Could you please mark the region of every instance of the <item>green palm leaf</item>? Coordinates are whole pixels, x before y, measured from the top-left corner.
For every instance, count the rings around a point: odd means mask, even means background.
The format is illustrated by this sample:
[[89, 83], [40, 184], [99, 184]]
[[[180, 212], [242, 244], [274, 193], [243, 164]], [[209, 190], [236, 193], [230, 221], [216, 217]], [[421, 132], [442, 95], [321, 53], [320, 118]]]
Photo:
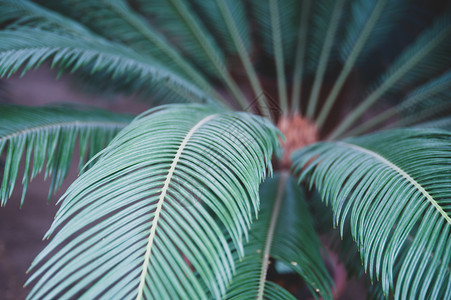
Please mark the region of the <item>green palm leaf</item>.
[[75, 71], [82, 68], [92, 74], [100, 72], [112, 79], [120, 78], [126, 83], [131, 83], [135, 87], [147, 88], [157, 83], [163, 84], [169, 89], [194, 102], [216, 102], [197, 86], [179, 76], [148, 57], [143, 57], [131, 49], [100, 38], [92, 39], [86, 39], [74, 36], [70, 36], [38, 29], [20, 28], [16, 30], [5, 30], [0, 32], [0, 38], [3, 42], [0, 46], [0, 76], [11, 75], [23, 67], [23, 73], [42, 64], [46, 60], [52, 59], [52, 66], [59, 65], [62, 70]]
[[340, 225], [342, 234], [346, 218], [350, 218], [351, 233], [356, 242], [365, 269], [372, 279], [376, 278], [381, 281], [383, 290], [386, 295], [392, 291], [396, 298], [418, 298], [445, 299], [451, 297], [450, 281], [451, 235], [451, 134], [445, 131], [404, 129], [388, 131], [362, 137], [336, 142], [319, 143], [300, 151], [294, 155], [295, 170], [301, 173], [300, 180], [307, 180], [318, 188], [324, 201], [331, 204], [335, 223]]
[[111, 113], [96, 109], [84, 109], [72, 107], [28, 107], [9, 105], [0, 105], [0, 156], [3, 150], [7, 153], [3, 177], [0, 189], [1, 199], [1, 205], [4, 206], [14, 190], [19, 168], [21, 162], [26, 166], [22, 180], [23, 190], [21, 204], [23, 203], [28, 183], [32, 179], [45, 168], [45, 176], [52, 175], [52, 181], [49, 196], [60, 186], [67, 173], [78, 137], [80, 149], [80, 167], [91, 157], [98, 152], [113, 138], [116, 133], [131, 121], [131, 117]]
[[451, 58], [448, 54], [451, 49], [451, 12], [447, 11], [436, 19], [433, 25], [422, 33], [410, 46], [408, 46], [390, 66], [388, 70], [382, 75], [374, 86], [370, 90], [366, 98], [362, 100], [360, 104], [352, 110], [346, 118], [331, 134], [331, 138], [335, 138], [340, 136], [347, 131], [350, 126], [366, 111], [380, 99], [385, 93], [402, 89], [409, 85], [413, 85], [418, 84], [431, 77], [436, 76], [446, 69], [451, 62]]
[[319, 250], [320, 246], [318, 238], [313, 227], [313, 222], [309, 214], [303, 191], [296, 183], [294, 179], [286, 174], [281, 174], [269, 179], [262, 184], [260, 191], [262, 206], [258, 220], [252, 224], [249, 243], [244, 247], [245, 257], [237, 263], [237, 270], [226, 296], [227, 299], [295, 299], [291, 294], [267, 278], [267, 270], [271, 257], [287, 266], [302, 277], [315, 298], [319, 295], [326, 299], [331, 298], [330, 288], [332, 283], [325, 267]]
[[[243, 1], [235, 0], [203, 1], [199, 0], [190, 1], [205, 25], [210, 30], [218, 45], [230, 55], [237, 55], [237, 48], [235, 44], [233, 35], [237, 33], [238, 37], [243, 43], [244, 52], [251, 53], [251, 40], [248, 20], [246, 14], [245, 4]], [[221, 4], [224, 5], [230, 12], [231, 20], [236, 28], [236, 32], [231, 31], [223, 15]]]
[[81, 296], [88, 298], [120, 298], [193, 299], [218, 298], [223, 295], [234, 271], [233, 252], [228, 244], [231, 239], [240, 256], [242, 253], [242, 234], [246, 235], [252, 219], [259, 207], [258, 186], [266, 176], [266, 167], [271, 172], [270, 160], [274, 149], [278, 144], [277, 130], [266, 120], [246, 113], [220, 113], [217, 108], [198, 105], [170, 105], [156, 108], [141, 115], [119, 134], [100, 155], [95, 165], [75, 181], [63, 196], [64, 201], [46, 237], [57, 232], [47, 247], [36, 259], [32, 266], [36, 270], [29, 281], [38, 279], [29, 296], [32, 299]]
[[42, 7], [35, 3], [25, 0], [18, 1], [8, 0], [2, 0], [0, 3], [0, 8], [2, 12], [0, 19], [0, 23], [6, 27], [6, 29], [14, 29], [26, 27], [37, 28], [44, 30], [57, 32], [62, 34], [64, 33], [74, 35], [83, 36], [86, 38], [92, 36], [92, 33], [80, 24], [70, 19]]
[[350, 136], [355, 135], [359, 135], [385, 122], [394, 116], [396, 116], [395, 124], [391, 124], [399, 127], [413, 124], [426, 120], [431, 117], [446, 116], [450, 114], [451, 110], [451, 104], [449, 100], [451, 96], [451, 87], [449, 83], [451, 80], [451, 70], [424, 84], [415, 89], [411, 92], [395, 106], [390, 108], [367, 120], [349, 132]]
[[65, 0], [63, 1], [44, 1], [43, 5], [56, 9], [63, 14], [78, 20], [99, 34], [113, 41], [119, 42], [133, 49], [137, 52], [143, 55], [149, 56], [182, 75], [186, 78], [190, 79], [206, 91], [210, 92], [214, 89], [196, 69], [185, 59], [181, 55], [159, 32], [149, 25], [143, 17], [138, 14], [123, 0], [105, 1], [79, 1]]
[[244, 95], [240, 89], [237, 83], [231, 75], [227, 67], [227, 62], [222, 50], [217, 44], [211, 34], [202, 22], [189, 1], [183, 0], [155, 1], [145, 1], [139, 0], [140, 7], [147, 17], [153, 21], [156, 25], [164, 31], [166, 35], [174, 40], [178, 49], [193, 61], [197, 67], [205, 72], [212, 77], [217, 77], [221, 79], [237, 101], [241, 108], [245, 108], [248, 106]]
[[[284, 63], [288, 65], [293, 60], [295, 55], [298, 30], [299, 25], [300, 5], [299, 1], [290, 0], [276, 1], [272, 3], [268, 0], [260, 1], [255, 0], [251, 1], [250, 12], [257, 23], [258, 29], [256, 33], [263, 43], [263, 49], [268, 56], [275, 58], [276, 51], [282, 51], [279, 55], [285, 57]], [[272, 26], [278, 27], [276, 35], [280, 35], [275, 42], [275, 34]], [[275, 21], [271, 16], [271, 12], [278, 14]], [[277, 6], [277, 12], [272, 10], [270, 6]], [[275, 43], [279, 43], [279, 39], [283, 41], [282, 45], [277, 45], [275, 48]]]

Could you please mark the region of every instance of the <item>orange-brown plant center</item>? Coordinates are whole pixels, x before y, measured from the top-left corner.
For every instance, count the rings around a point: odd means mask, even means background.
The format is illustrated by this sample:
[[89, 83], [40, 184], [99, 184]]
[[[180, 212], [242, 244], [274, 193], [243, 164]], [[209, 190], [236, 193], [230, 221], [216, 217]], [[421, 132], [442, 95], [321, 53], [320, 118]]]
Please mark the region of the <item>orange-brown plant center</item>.
[[305, 118], [302, 118], [299, 114], [295, 114], [290, 116], [282, 116], [279, 120], [277, 126], [282, 133], [285, 137], [285, 141], [281, 141], [284, 150], [283, 157], [281, 163], [281, 169], [288, 169], [290, 166], [290, 159], [292, 152], [313, 143], [317, 142], [319, 138], [317, 129], [314, 123]]

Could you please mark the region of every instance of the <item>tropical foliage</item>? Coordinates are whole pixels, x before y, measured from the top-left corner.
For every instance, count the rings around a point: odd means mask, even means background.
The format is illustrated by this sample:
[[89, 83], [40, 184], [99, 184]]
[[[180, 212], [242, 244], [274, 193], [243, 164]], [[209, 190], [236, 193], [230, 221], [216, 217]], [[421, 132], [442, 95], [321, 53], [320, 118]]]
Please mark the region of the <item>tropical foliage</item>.
[[[30, 299], [106, 298], [165, 299], [291, 299], [299, 296], [273, 277], [286, 271], [302, 279], [313, 297], [333, 298], [333, 281], [326, 267], [327, 253], [318, 236], [319, 231], [345, 262], [351, 274], [368, 276], [373, 297], [450, 299], [451, 295], [451, 70], [451, 8], [448, 4], [389, 0], [269, 0], [265, 1], [135, 0], [0, 0], [0, 76], [7, 77], [46, 65], [73, 74], [73, 78], [91, 91], [130, 94], [149, 103], [149, 110], [136, 117], [78, 106], [28, 107], [10, 104], [0, 106], [0, 158], [4, 163], [0, 189], [1, 206], [7, 205], [17, 182], [21, 165], [24, 169], [21, 205], [26, 205], [27, 183], [41, 172], [52, 176], [49, 197], [62, 185], [78, 144], [80, 174], [59, 200], [59, 210], [45, 238], [51, 239], [29, 269]], [[333, 227], [339, 227], [340, 241]], [[316, 202], [318, 197], [327, 207]]]

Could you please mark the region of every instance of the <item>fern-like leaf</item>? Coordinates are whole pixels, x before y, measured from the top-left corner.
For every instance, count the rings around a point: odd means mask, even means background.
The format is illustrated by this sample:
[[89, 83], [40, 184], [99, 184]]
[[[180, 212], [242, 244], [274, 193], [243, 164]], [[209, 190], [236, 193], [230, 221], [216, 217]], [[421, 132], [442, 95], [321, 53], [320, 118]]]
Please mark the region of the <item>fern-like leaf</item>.
[[416, 123], [423, 122], [431, 117], [439, 117], [451, 114], [451, 104], [449, 100], [451, 97], [451, 87], [449, 83], [451, 80], [451, 70], [442, 75], [429, 81], [415, 89], [411, 92], [395, 106], [390, 108], [367, 120], [352, 130], [347, 133], [351, 136], [359, 135], [372, 129], [393, 117], [396, 116], [395, 123], [389, 126], [410, 126]]
[[232, 20], [236, 27], [236, 33], [243, 44], [244, 49], [247, 53], [251, 53], [251, 39], [248, 21], [244, 2], [237, 0], [223, 0], [211, 1], [193, 0], [191, 2], [196, 11], [205, 25], [205, 27], [209, 29], [216, 41], [216, 43], [230, 55], [237, 55], [237, 48], [232, 36], [233, 34], [229, 28], [226, 21], [223, 16], [220, 5], [223, 3], [230, 12]]
[[277, 130], [267, 120], [245, 113], [224, 113], [213, 107], [197, 105], [169, 105], [156, 108], [141, 115], [120, 133], [99, 156], [95, 165], [75, 181], [63, 196], [63, 203], [46, 237], [57, 232], [47, 247], [35, 260], [33, 267], [36, 271], [29, 280], [39, 278], [29, 295], [30, 299], [53, 298], [69, 298], [82, 295], [87, 298], [103, 298], [190, 299], [221, 298], [234, 271], [233, 254], [227, 242], [233, 240], [234, 248], [242, 255], [242, 235], [247, 233], [252, 217], [259, 207], [258, 186], [266, 176], [273, 150], [278, 144]]
[[232, 284], [227, 292], [226, 299], [296, 299], [281, 287], [267, 278], [267, 271], [271, 258], [277, 260], [278, 263], [282, 263], [301, 276], [314, 296], [320, 295], [325, 299], [330, 299], [332, 283], [325, 267], [319, 250], [320, 246], [305, 200], [305, 196], [302, 189], [296, 185], [294, 178], [282, 173], [281, 175], [277, 174], [274, 179], [269, 179], [262, 184], [260, 191], [262, 206], [258, 220], [252, 225], [249, 243], [244, 247], [245, 256], [237, 265], [237, 272], [233, 278]]
[[52, 181], [49, 196], [60, 186], [68, 171], [77, 139], [79, 140], [80, 154], [80, 167], [91, 157], [102, 149], [114, 136], [117, 132], [128, 124], [133, 119], [124, 115], [113, 114], [97, 109], [84, 109], [72, 107], [26, 107], [10, 105], [0, 105], [0, 155], [4, 149], [6, 156], [4, 172], [0, 189], [1, 199], [1, 205], [4, 206], [13, 192], [21, 163], [25, 165], [25, 169], [22, 181], [23, 185], [21, 204], [22, 206], [29, 181], [44, 169], [46, 177], [52, 174]]
[[187, 79], [191, 79], [195, 83], [205, 90], [211, 93], [213, 89], [211, 85], [206, 80], [167, 40], [140, 15], [133, 10], [124, 0], [104, 1], [82, 1], [65, 0], [63, 1], [43, 1], [43, 4], [75, 19], [78, 20], [102, 36], [125, 45], [144, 55], [149, 56], [182, 75]]
[[195, 102], [216, 102], [200, 88], [161, 65], [147, 57], [143, 57], [129, 48], [101, 39], [86, 39], [69, 36], [43, 30], [22, 28], [15, 30], [5, 30], [0, 32], [0, 38], [3, 42], [0, 46], [0, 76], [8, 76], [23, 68], [23, 73], [42, 64], [46, 60], [52, 60], [52, 66], [58, 65], [63, 70], [75, 71], [82, 68], [93, 73], [101, 72], [105, 76], [112, 78], [122, 78], [124, 82], [131, 83], [136, 87], [146, 88], [154, 83], [162, 83], [181, 96]]
[[366, 98], [356, 107], [352, 110], [346, 118], [331, 134], [331, 138], [335, 138], [340, 136], [347, 131], [350, 126], [360, 118], [362, 114], [378, 101], [386, 92], [398, 90], [409, 85], [417, 84], [433, 76], [437, 76], [442, 71], [450, 64], [451, 60], [449, 53], [451, 49], [451, 12], [445, 11], [435, 22], [435, 23], [418, 37], [415, 42], [404, 50], [386, 72], [382, 75]]
[[337, 142], [324, 142], [305, 148], [294, 155], [295, 171], [301, 173], [300, 180], [306, 180], [320, 191], [323, 200], [331, 205], [334, 215], [335, 224], [339, 224], [342, 234], [346, 218], [349, 217], [351, 233], [357, 244], [364, 267], [370, 278], [380, 280], [385, 296], [393, 291], [395, 298], [444, 299], [451, 297], [450, 281], [451, 237], [451, 134], [445, 131], [429, 130], [399, 129]]

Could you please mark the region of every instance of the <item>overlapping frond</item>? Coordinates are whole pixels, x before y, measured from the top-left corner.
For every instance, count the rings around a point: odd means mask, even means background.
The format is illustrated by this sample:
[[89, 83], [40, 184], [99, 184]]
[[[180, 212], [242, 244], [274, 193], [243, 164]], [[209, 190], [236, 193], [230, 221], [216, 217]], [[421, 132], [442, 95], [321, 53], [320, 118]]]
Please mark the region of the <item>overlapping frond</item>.
[[370, 118], [349, 132], [349, 136], [359, 135], [379, 126], [391, 118], [396, 117], [395, 121], [389, 124], [391, 126], [404, 127], [436, 118], [451, 115], [451, 103], [449, 100], [451, 97], [451, 70], [442, 75], [432, 79], [409, 93], [396, 105]]
[[446, 69], [451, 62], [451, 58], [448, 53], [451, 49], [451, 13], [447, 11], [437, 18], [432, 26], [424, 31], [410, 46], [408, 46], [390, 66], [388, 70], [382, 75], [370, 89], [368, 96], [363, 99], [361, 103], [350, 112], [346, 118], [333, 132], [331, 136], [333, 138], [339, 137], [367, 110], [373, 105], [387, 92], [401, 89], [409, 85], [413, 85], [418, 84], [431, 77], [436, 76]]
[[70, 19], [56, 13], [28, 0], [15, 1], [11, 0], [2, 0], [0, 3], [0, 8], [2, 12], [0, 19], [0, 24], [4, 25], [6, 29], [14, 29], [27, 27], [56, 32], [63, 34], [82, 36], [85, 38], [93, 37], [90, 31], [80, 24]]
[[[194, 105], [168, 105], [145, 112], [118, 134], [99, 156], [96, 164], [76, 180], [63, 196], [61, 207], [46, 237], [56, 233], [46, 248], [36, 259], [32, 267], [35, 271], [29, 280], [36, 282], [28, 298], [33, 299], [80, 296], [88, 298], [105, 298], [188, 299], [221, 298], [234, 272], [233, 251], [243, 254], [242, 241], [259, 206], [258, 188], [260, 183], [266, 176], [267, 167], [272, 172], [270, 162], [273, 151], [278, 145], [278, 131], [267, 120], [245, 113], [224, 113], [210, 106]], [[233, 248], [229, 247], [229, 241], [233, 242]]]
[[[299, 24], [300, 7], [301, 1], [286, 0], [284, 1], [276, 1], [278, 13], [279, 14], [277, 27], [279, 32], [280, 38], [283, 41], [281, 47], [282, 54], [285, 58], [284, 63], [288, 65], [294, 60]], [[267, 0], [261, 1], [253, 0], [250, 7], [252, 16], [259, 26], [257, 32], [258, 38], [262, 40], [264, 49], [269, 57], [275, 57], [275, 53], [277, 50], [274, 46], [274, 33], [272, 27], [271, 12], [274, 12], [271, 6], [271, 1]]]
[[95, 73], [99, 72], [110, 78], [121, 78], [124, 82], [131, 83], [136, 87], [144, 88], [157, 83], [164, 85], [183, 97], [195, 102], [216, 102], [199, 87], [184, 79], [155, 61], [140, 55], [129, 48], [101, 39], [84, 39], [60, 34], [43, 30], [23, 28], [23, 29], [0, 31], [0, 38], [2, 42], [0, 46], [0, 76], [8, 76], [20, 70], [25, 72], [40, 65], [47, 60], [51, 60], [53, 66], [57, 65], [63, 70], [75, 71], [83, 67], [86, 72]]
[[52, 175], [52, 181], [49, 196], [60, 186], [66, 175], [78, 140], [80, 151], [80, 167], [90, 158], [102, 149], [114, 136], [119, 130], [123, 128], [133, 119], [129, 116], [115, 114], [96, 109], [85, 109], [67, 106], [55, 107], [27, 107], [11, 105], [0, 105], [0, 155], [5, 152], [6, 158], [3, 177], [0, 189], [1, 199], [1, 206], [5, 206], [14, 189], [21, 164], [25, 166], [22, 182], [23, 183], [22, 204], [27, 190], [28, 182], [45, 169], [46, 177]]
[[380, 46], [385, 42], [390, 32], [396, 28], [397, 22], [401, 17], [405, 15], [407, 4], [405, 0], [381, 0], [373, 1], [355, 0], [350, 2], [350, 12], [349, 16], [346, 20], [346, 24], [343, 25], [344, 34], [340, 48], [341, 57], [345, 62], [352, 52], [352, 50], [362, 37], [361, 34], [368, 35], [362, 40], [361, 53], [359, 60], [366, 57], [375, 47]]
[[451, 242], [451, 136], [447, 131], [430, 130], [400, 129], [337, 142], [324, 142], [305, 148], [294, 155], [295, 171], [301, 173], [300, 180], [306, 180], [320, 191], [323, 200], [331, 205], [334, 215], [334, 222], [339, 225], [342, 231], [347, 217], [349, 217], [351, 233], [356, 242], [365, 269], [372, 279], [379, 279], [386, 295], [392, 292], [396, 298], [420, 298], [445, 299], [450, 297], [451, 285], [450, 276]]
[[141, 54], [149, 56], [175, 71], [182, 75], [186, 78], [191, 80], [205, 90], [211, 92], [213, 89], [200, 72], [195, 69], [165, 38], [165, 37], [149, 24], [142, 16], [137, 13], [123, 0], [105, 1], [81, 1], [66, 0], [62, 1], [43, 1], [43, 4], [75, 19], [78, 20], [102, 36], [114, 41], [119, 42], [133, 49]]
[[210, 32], [204, 25], [190, 3], [184, 0], [156, 1], [144, 1], [138, 0], [142, 12], [167, 36], [172, 38], [177, 48], [181, 50], [185, 55], [195, 62], [198, 67], [211, 76], [217, 76], [217, 70], [212, 62], [212, 60], [221, 65], [225, 66], [223, 51], [219, 48]]
[[244, 247], [245, 257], [237, 263], [237, 271], [227, 292], [226, 299], [295, 299], [288, 292], [267, 278], [267, 270], [271, 259], [275, 259], [300, 275], [315, 298], [320, 296], [326, 299], [331, 298], [331, 289], [332, 283], [322, 260], [319, 241], [313, 226], [313, 222], [309, 213], [302, 188], [296, 185], [296, 181], [286, 174], [277, 174], [274, 179], [268, 179], [260, 186], [260, 193], [262, 205], [258, 220], [252, 224], [249, 243]]
[[246, 14], [245, 3], [239, 0], [215, 0], [211, 1], [195, 0], [191, 2], [195, 10], [199, 15], [201, 20], [210, 31], [215, 39], [218, 45], [230, 55], [237, 55], [237, 48], [232, 36], [234, 33], [229, 28], [221, 10], [221, 4], [225, 5], [230, 12], [232, 20], [236, 27], [236, 33], [243, 42], [244, 50], [250, 54], [252, 46], [248, 19]]

